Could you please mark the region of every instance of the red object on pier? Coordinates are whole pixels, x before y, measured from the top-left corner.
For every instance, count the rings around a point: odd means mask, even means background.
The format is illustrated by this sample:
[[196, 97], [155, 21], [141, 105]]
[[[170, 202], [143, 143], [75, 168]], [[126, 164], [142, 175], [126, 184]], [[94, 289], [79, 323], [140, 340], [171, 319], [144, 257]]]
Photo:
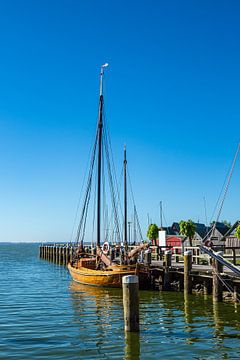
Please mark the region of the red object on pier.
[[167, 236], [166, 238], [166, 242], [167, 246], [172, 247], [177, 246], [181, 247], [182, 243], [181, 242], [181, 238], [176, 236]]

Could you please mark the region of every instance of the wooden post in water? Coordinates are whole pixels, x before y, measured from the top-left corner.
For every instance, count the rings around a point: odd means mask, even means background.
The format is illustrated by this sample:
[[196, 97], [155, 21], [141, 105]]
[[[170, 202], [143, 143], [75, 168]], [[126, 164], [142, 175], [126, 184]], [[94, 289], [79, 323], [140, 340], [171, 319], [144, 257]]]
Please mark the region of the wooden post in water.
[[67, 265], [69, 261], [69, 246], [67, 243], [66, 248], [66, 259], [65, 262], [66, 260], [65, 264]]
[[57, 243], [56, 250], [56, 263], [59, 264], [59, 256], [60, 248], [58, 244]]
[[53, 244], [52, 248], [51, 261], [54, 262], [54, 246]]
[[42, 258], [42, 245], [40, 245], [39, 248], [39, 257]]
[[61, 265], [62, 261], [62, 247], [63, 246], [59, 245], [59, 263], [58, 261], [59, 265]]
[[62, 264], [65, 265], [66, 265], [66, 248], [65, 244], [62, 248]]
[[212, 284], [211, 279], [206, 278], [206, 279], [203, 280], [203, 293], [204, 295], [208, 295], [211, 294], [212, 290]]
[[129, 276], [124, 276], [122, 279], [123, 297], [124, 315], [125, 331], [134, 332], [139, 332], [139, 284], [138, 277], [135, 275], [127, 275]]
[[192, 284], [191, 277], [190, 273], [192, 268], [192, 252], [189, 250], [184, 252], [184, 292], [190, 294], [192, 293]]
[[71, 243], [70, 247], [70, 251], [69, 260], [71, 263], [73, 260], [73, 246]]
[[55, 264], [56, 260], [56, 246], [54, 243], [53, 248], [53, 255], [52, 259], [54, 260], [52, 260]]
[[172, 251], [170, 250], [166, 250], [164, 255], [164, 259], [165, 269], [164, 274], [163, 289], [165, 290], [169, 290], [170, 288], [170, 277], [169, 268], [171, 267], [172, 257]]
[[[222, 301], [223, 297], [223, 288], [222, 283], [220, 279], [220, 275], [223, 271], [223, 266], [220, 262], [215, 259], [213, 259], [213, 276], [213, 301], [220, 302], [218, 301]], [[222, 256], [222, 252], [218, 252], [217, 254]]]

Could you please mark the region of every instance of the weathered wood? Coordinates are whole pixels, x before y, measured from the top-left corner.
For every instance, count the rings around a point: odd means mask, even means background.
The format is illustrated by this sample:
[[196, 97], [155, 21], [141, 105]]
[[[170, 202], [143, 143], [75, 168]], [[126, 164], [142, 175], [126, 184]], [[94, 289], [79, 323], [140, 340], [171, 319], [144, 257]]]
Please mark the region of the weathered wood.
[[209, 280], [211, 279], [207, 279], [207, 278], [203, 280], [203, 293], [204, 295], [208, 295], [212, 293], [212, 281]]
[[66, 255], [65, 264], [67, 265], [69, 261], [69, 246], [67, 243], [66, 250]]
[[[222, 282], [220, 279], [220, 275], [223, 271], [223, 265], [215, 259], [214, 258], [212, 263], [213, 267], [213, 275], [212, 273], [213, 279], [213, 301], [214, 301], [218, 302], [223, 300], [223, 289]], [[218, 252], [219, 255], [222, 255], [222, 252]]]
[[139, 286], [138, 277], [135, 275], [131, 275], [127, 276], [124, 276], [122, 279], [123, 297], [124, 315], [124, 317], [125, 331], [134, 332], [138, 332], [139, 330]]
[[171, 287], [170, 282], [170, 275], [169, 268], [171, 267], [172, 259], [172, 251], [170, 250], [166, 250], [164, 256], [164, 268], [163, 283], [163, 290], [170, 290]]
[[184, 252], [184, 292], [191, 294], [192, 292], [192, 285], [191, 274], [190, 274], [192, 267], [192, 252], [189, 250]]

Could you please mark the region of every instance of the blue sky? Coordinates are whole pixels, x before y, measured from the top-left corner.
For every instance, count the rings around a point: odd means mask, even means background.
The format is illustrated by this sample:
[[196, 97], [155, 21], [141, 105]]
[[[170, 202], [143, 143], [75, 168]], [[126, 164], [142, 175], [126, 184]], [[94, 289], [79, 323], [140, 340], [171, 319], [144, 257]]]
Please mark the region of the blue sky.
[[[240, 5], [238, 1], [163, 1], [159, 0], [131, 1], [62, 1], [0, 1], [0, 227], [0, 241], [67, 241], [70, 237], [83, 177], [96, 124], [100, 65], [107, 61], [110, 65], [106, 72], [105, 103], [116, 164], [121, 163], [123, 144], [127, 144], [130, 171], [143, 232], [147, 231], [147, 213], [153, 222], [159, 223], [159, 201], [163, 201], [164, 213], [167, 223], [190, 218], [204, 223], [205, 217], [203, 196], [206, 200], [208, 221], [212, 213], [239, 141], [240, 55], [239, 41], [240, 29], [239, 17]], [[238, 160], [221, 218], [233, 221], [239, 218], [239, 204], [240, 158]]]

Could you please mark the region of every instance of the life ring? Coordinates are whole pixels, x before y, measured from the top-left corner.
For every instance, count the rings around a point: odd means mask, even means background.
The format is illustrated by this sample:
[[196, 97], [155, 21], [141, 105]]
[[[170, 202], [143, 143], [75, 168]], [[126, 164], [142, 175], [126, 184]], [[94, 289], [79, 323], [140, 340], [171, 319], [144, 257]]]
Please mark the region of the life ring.
[[102, 250], [103, 254], [107, 255], [109, 251], [110, 247], [108, 242], [104, 242], [104, 244], [102, 246]]

